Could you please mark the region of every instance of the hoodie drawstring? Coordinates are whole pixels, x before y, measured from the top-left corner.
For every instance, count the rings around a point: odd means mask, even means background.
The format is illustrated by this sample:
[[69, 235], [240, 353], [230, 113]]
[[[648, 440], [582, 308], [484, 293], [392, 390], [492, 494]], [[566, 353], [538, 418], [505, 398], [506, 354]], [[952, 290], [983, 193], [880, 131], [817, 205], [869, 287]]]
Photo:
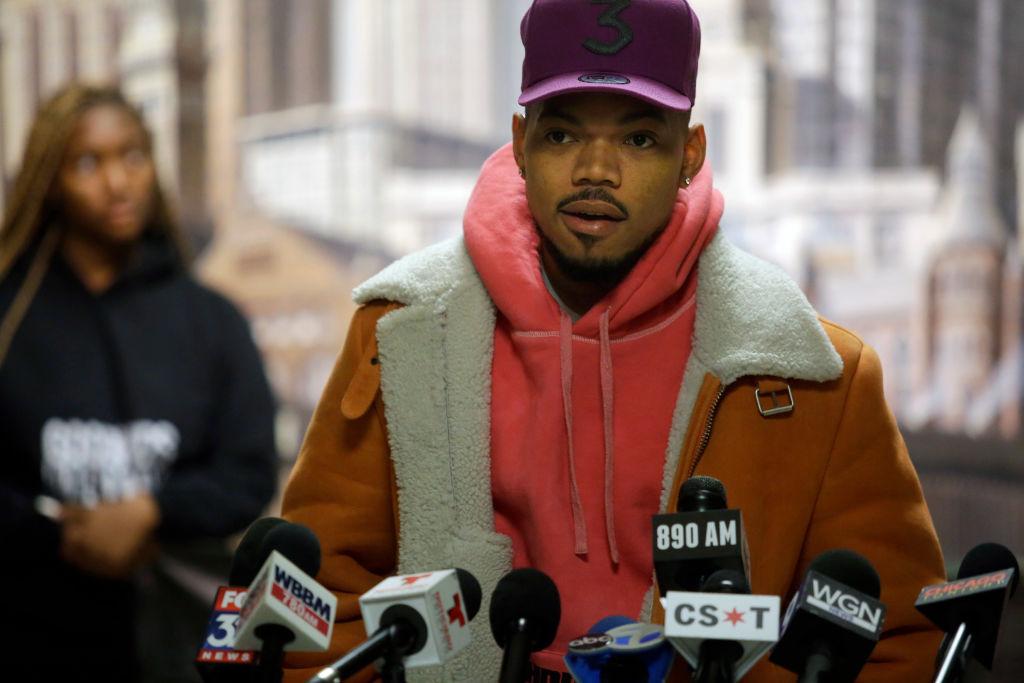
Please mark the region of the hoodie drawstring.
[[[614, 523], [614, 487], [613, 371], [609, 327], [609, 311], [605, 311], [600, 320], [600, 378], [605, 456], [604, 478], [605, 520], [610, 557], [614, 565], [620, 562]], [[574, 554], [585, 555], [588, 551], [586, 525], [576, 475], [573, 433], [573, 414], [571, 397], [572, 381], [572, 320], [563, 310], [560, 320], [560, 368], [564, 416], [567, 434], [571, 502], [574, 530]]]
[[574, 453], [571, 392], [572, 382], [572, 320], [563, 310], [560, 321], [560, 366], [564, 415], [567, 434], [572, 511], [574, 528], [575, 554], [584, 556], [588, 551], [586, 526], [577, 482]]
[[614, 523], [614, 498], [613, 481], [614, 459], [613, 400], [613, 369], [610, 343], [609, 324], [610, 311], [606, 309], [600, 319], [600, 367], [602, 407], [605, 450], [605, 480], [604, 484], [605, 502], [605, 518], [607, 538], [612, 562], [618, 565], [619, 559]]

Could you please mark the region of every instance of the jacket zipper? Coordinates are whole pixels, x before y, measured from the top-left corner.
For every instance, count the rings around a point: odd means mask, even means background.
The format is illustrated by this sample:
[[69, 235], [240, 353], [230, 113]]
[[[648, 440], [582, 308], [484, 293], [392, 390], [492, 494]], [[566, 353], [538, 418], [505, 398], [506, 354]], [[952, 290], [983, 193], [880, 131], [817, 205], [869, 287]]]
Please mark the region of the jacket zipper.
[[704, 427], [695, 456], [686, 479], [692, 478], [699, 463], [706, 449], [711, 437], [713, 421], [725, 392], [727, 387], [724, 384], [719, 390], [708, 412]]

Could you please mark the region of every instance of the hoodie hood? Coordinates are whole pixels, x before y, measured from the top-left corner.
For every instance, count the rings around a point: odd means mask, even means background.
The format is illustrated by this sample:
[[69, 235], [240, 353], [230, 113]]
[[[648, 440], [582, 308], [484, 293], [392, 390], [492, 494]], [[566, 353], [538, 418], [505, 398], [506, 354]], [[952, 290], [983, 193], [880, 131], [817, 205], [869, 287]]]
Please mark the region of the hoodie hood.
[[[540, 237], [527, 203], [525, 188], [509, 144], [497, 151], [485, 163], [466, 210], [464, 229], [467, 250], [496, 307], [511, 323], [515, 330], [559, 330], [561, 308], [547, 290], [541, 270], [539, 251]], [[689, 187], [679, 191], [668, 225], [632, 270], [609, 295], [586, 312], [573, 326], [573, 333], [595, 337], [599, 333], [600, 318], [606, 314], [610, 333], [614, 335], [643, 326], [658, 315], [661, 306], [687, 283], [703, 248], [715, 234], [724, 206], [721, 194], [713, 188], [711, 165], [707, 162]]]

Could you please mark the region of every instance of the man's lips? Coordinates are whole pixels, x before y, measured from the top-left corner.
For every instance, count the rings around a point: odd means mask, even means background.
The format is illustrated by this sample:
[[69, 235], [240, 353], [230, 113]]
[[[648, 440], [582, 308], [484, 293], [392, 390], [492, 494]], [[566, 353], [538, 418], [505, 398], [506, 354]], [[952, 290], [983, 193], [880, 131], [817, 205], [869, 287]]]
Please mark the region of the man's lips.
[[560, 207], [561, 212], [609, 220], [620, 221], [626, 218], [625, 214], [617, 207], [613, 204], [608, 202], [597, 200], [577, 200]]
[[568, 204], [560, 209], [560, 214], [563, 221], [570, 230], [576, 233], [593, 237], [604, 237], [614, 232], [625, 218], [624, 214], [615, 206], [607, 202], [591, 200], [580, 200]]

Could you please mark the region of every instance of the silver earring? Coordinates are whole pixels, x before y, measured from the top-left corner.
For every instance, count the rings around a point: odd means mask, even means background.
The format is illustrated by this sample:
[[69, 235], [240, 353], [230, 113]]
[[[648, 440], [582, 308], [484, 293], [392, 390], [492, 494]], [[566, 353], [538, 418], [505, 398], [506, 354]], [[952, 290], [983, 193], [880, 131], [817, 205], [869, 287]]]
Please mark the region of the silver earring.
[[687, 187], [689, 187], [691, 184], [692, 180], [691, 178], [687, 176], [688, 177], [684, 177], [684, 182]]

